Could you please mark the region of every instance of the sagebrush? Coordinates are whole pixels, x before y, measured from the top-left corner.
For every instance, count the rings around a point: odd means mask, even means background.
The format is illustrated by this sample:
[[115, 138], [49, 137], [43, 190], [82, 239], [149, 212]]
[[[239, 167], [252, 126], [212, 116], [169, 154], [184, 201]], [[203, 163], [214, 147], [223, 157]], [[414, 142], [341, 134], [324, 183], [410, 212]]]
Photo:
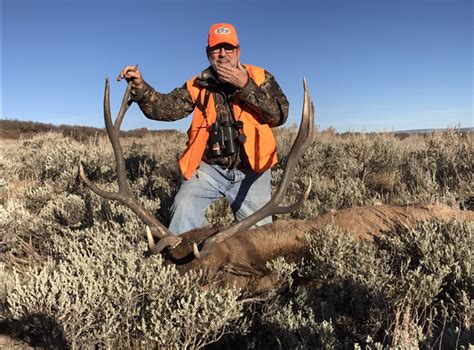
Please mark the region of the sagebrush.
[[[116, 203], [103, 200], [84, 188], [77, 178], [77, 163], [82, 160], [91, 179], [106, 189], [117, 188], [113, 153], [106, 139], [98, 135], [80, 143], [56, 133], [45, 133], [28, 140], [20, 140], [3, 147], [0, 162], [2, 276], [0, 319], [18, 336], [43, 346], [82, 348], [191, 348], [238, 345], [244, 348], [335, 348], [359, 346], [370, 348], [466, 345], [472, 340], [473, 254], [472, 224], [428, 222], [412, 230], [399, 229], [375, 244], [356, 242], [329, 227], [323, 232], [308, 232], [312, 256], [298, 264], [275, 261], [268, 265], [282, 276], [280, 288], [253, 299], [243, 291], [208, 286], [198, 273], [180, 275], [173, 266], [164, 266], [160, 257], [145, 258], [144, 226], [130, 210]], [[473, 157], [472, 134], [453, 131], [400, 139], [390, 134], [360, 134], [336, 135], [330, 132], [317, 133], [310, 148], [298, 164], [298, 177], [290, 187], [287, 202], [291, 202], [304, 190], [306, 177], [313, 176], [314, 184], [309, 198], [301, 210], [288, 216], [306, 220], [328, 211], [376, 203], [406, 204], [420, 202], [442, 202], [472, 210]], [[127, 172], [134, 195], [166, 225], [169, 219], [169, 208], [181, 180], [176, 160], [184, 148], [185, 134], [176, 133], [155, 137], [127, 138], [124, 144]], [[276, 130], [281, 162], [273, 170], [272, 184], [278, 183], [295, 131], [291, 128]], [[221, 202], [208, 209], [207, 218], [212, 225], [225, 225], [233, 220], [228, 204]]]

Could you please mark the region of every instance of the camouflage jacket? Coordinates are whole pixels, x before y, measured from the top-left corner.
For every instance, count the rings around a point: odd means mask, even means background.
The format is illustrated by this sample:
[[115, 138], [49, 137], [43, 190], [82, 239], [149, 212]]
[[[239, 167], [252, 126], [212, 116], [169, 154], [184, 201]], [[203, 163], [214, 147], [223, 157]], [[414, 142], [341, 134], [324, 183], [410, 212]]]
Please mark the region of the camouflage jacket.
[[[234, 121], [232, 103], [237, 95], [239, 101], [255, 111], [262, 124], [266, 123], [274, 127], [284, 124], [288, 116], [289, 103], [277, 82], [269, 72], [265, 71], [265, 81], [259, 86], [249, 77], [247, 84], [241, 90], [229, 84], [220, 82], [217, 78], [212, 68], [208, 67], [197, 76], [197, 83], [213, 93], [219, 123], [225, 120]], [[139, 91], [132, 90], [132, 100], [136, 102], [147, 118], [163, 121], [172, 121], [184, 118], [193, 112], [195, 105], [186, 87], [186, 82], [182, 87], [174, 89], [169, 93], [160, 93], [145, 82], [144, 88]], [[218, 164], [226, 168], [246, 166], [246, 157], [241, 146], [239, 152], [232, 156], [212, 157], [207, 149], [203, 157], [204, 161], [213, 164]]]

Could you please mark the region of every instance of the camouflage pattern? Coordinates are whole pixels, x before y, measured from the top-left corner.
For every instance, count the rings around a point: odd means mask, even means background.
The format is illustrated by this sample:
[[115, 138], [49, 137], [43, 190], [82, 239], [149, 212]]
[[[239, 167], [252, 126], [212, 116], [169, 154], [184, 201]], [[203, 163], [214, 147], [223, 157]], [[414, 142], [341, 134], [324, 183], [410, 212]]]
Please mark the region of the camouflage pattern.
[[[269, 72], [265, 71], [265, 80], [259, 87], [251, 78], [241, 90], [227, 83], [223, 83], [218, 80], [212, 68], [208, 67], [197, 76], [196, 83], [212, 93], [214, 98], [217, 115], [220, 123], [226, 120], [232, 125], [235, 120], [232, 105], [235, 98], [239, 99], [241, 104], [253, 111], [259, 116], [260, 121], [274, 127], [284, 124], [288, 116], [289, 104], [286, 97], [274, 78]], [[172, 121], [184, 118], [193, 112], [195, 106], [185, 84], [181, 87], [173, 90], [169, 93], [160, 93], [145, 82], [144, 90], [138, 91], [132, 90], [132, 100], [137, 102], [144, 115], [151, 119], [163, 121]], [[227, 168], [236, 167], [246, 167], [247, 161], [245, 153], [242, 146], [239, 152], [231, 156], [226, 156], [215, 158], [211, 157], [210, 152], [206, 151], [202, 159], [208, 163], [217, 164]]]
[[133, 90], [131, 92], [131, 99], [136, 102], [141, 110], [147, 118], [163, 121], [173, 121], [181, 119], [193, 112], [194, 108], [194, 104], [190, 94], [186, 88], [186, 83], [181, 88], [177, 88], [167, 94], [159, 93], [155, 89], [145, 82], [143, 90], [139, 91]]

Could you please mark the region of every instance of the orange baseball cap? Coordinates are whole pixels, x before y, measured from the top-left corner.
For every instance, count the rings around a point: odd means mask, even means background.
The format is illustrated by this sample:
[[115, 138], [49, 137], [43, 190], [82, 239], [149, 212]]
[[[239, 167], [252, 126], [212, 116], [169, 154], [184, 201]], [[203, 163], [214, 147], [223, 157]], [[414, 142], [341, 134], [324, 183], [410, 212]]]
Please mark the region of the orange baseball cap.
[[226, 23], [219, 23], [213, 24], [210, 28], [208, 38], [208, 47], [212, 47], [222, 43], [227, 43], [237, 47], [239, 46], [237, 34], [235, 29], [233, 25]]

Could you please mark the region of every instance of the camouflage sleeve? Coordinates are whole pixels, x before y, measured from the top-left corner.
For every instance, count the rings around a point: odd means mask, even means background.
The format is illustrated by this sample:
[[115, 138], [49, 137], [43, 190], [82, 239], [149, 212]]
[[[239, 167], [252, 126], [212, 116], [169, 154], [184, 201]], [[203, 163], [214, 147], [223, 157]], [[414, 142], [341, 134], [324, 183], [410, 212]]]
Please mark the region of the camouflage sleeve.
[[240, 100], [247, 104], [249, 108], [256, 112], [260, 120], [260, 122], [269, 124], [271, 127], [275, 127], [284, 124], [288, 116], [289, 102], [278, 84], [274, 78], [269, 72], [265, 71], [265, 81], [259, 86], [250, 78], [247, 83], [241, 91], [239, 96]]
[[166, 94], [158, 92], [146, 82], [144, 87], [141, 91], [132, 90], [131, 95], [131, 99], [139, 105], [139, 107], [146, 117], [152, 119], [162, 121], [172, 121], [184, 118], [190, 114], [194, 109], [194, 105], [190, 93], [186, 88], [186, 84], [179, 88], [177, 88]]

